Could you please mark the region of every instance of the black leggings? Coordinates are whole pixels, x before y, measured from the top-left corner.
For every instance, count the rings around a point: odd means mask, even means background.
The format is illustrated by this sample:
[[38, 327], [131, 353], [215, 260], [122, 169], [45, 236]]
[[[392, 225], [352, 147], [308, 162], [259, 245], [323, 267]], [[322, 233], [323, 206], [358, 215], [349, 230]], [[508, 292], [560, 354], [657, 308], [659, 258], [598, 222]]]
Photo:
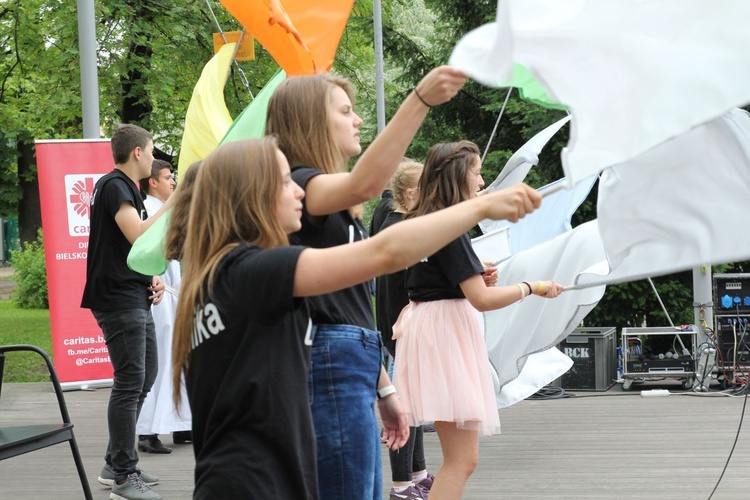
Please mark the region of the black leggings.
[[426, 465], [423, 442], [423, 430], [421, 426], [419, 427], [410, 427], [410, 436], [405, 446], [400, 449], [395, 451], [391, 450], [389, 451], [392, 476], [392, 481], [397, 482], [406, 482], [412, 480], [411, 472], [426, 470]]

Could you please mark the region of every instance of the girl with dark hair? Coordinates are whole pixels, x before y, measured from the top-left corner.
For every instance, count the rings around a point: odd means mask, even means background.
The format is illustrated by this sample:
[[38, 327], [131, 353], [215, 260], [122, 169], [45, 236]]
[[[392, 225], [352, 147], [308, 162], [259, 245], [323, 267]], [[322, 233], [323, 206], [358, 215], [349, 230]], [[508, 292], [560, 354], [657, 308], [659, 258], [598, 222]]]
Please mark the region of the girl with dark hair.
[[[476, 312], [501, 308], [533, 294], [549, 298], [556, 297], [562, 290], [562, 286], [550, 281], [525, 282], [507, 286], [487, 286], [482, 278], [483, 266], [472, 249], [468, 232], [455, 239], [428, 258], [407, 269], [406, 281], [410, 302], [401, 313], [393, 329], [393, 338], [397, 339], [394, 381], [399, 390], [411, 427], [434, 422], [441, 444], [444, 461], [437, 473], [430, 492], [430, 500], [460, 498], [466, 483], [478, 461], [478, 435], [499, 432], [500, 425], [486, 347]], [[468, 200], [483, 199], [476, 194], [484, 184], [481, 174], [480, 151], [473, 142], [435, 144], [428, 152], [419, 185], [419, 199], [406, 216], [406, 221], [416, 220]]]

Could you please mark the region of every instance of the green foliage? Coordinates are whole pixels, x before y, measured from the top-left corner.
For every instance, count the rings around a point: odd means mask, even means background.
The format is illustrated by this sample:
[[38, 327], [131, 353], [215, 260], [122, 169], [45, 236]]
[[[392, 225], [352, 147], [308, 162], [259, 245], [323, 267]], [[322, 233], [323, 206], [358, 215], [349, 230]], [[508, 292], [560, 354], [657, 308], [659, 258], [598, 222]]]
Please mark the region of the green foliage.
[[[9, 139], [3, 126], [0, 124], [0, 217], [8, 217], [17, 215], [17, 204], [21, 197], [21, 190], [19, 186], [19, 181], [17, 173], [17, 152], [15, 148], [15, 142]], [[0, 123], [2, 123], [2, 113], [0, 110]]]
[[[240, 29], [238, 22], [215, 0], [200, 2], [176, 0], [166, 8], [160, 3], [147, 0], [112, 0], [96, 3], [96, 36], [101, 127], [105, 136], [125, 117], [152, 131], [161, 158], [175, 160], [179, 154], [184, 120], [196, 81], [213, 53], [212, 32]], [[0, 95], [0, 217], [18, 215], [19, 181], [31, 182], [37, 171], [31, 165], [23, 179], [18, 178], [18, 143], [30, 144], [32, 139], [73, 139], [82, 137], [77, 11], [75, 2], [63, 0], [6, 0], [0, 4]], [[430, 69], [445, 63], [460, 36], [496, 17], [496, 0], [396, 0], [382, 3], [386, 116], [391, 117], [407, 94]], [[565, 115], [560, 111], [546, 109], [520, 99], [513, 90], [495, 134], [491, 135], [509, 90], [489, 88], [470, 81], [450, 103], [432, 108], [406, 155], [421, 161], [432, 144], [465, 139], [475, 141], [482, 151], [490, 144], [483, 168], [484, 180], [491, 183], [513, 153], [538, 132]], [[361, 130], [363, 148], [368, 146], [377, 135], [373, 39], [372, 0], [357, 0], [335, 57], [334, 71], [349, 78], [357, 89], [357, 111], [366, 123]], [[586, 324], [604, 326], [659, 326], [667, 323], [649, 283], [642, 281], [609, 287], [602, 301], [586, 320]], [[231, 116], [237, 117], [278, 68], [268, 53], [256, 41], [256, 60], [233, 65], [225, 89], [225, 101]], [[692, 287], [689, 272], [654, 280], [674, 323], [691, 322]], [[568, 141], [566, 126], [547, 146], [525, 181], [536, 188], [562, 178], [560, 151]], [[29, 288], [41, 292], [44, 279], [43, 254], [39, 240], [15, 255], [17, 260], [36, 244], [40, 246], [28, 253], [42, 273], [30, 279]], [[596, 188], [573, 217], [574, 227], [596, 217]], [[749, 272], [750, 262], [724, 266], [721, 272]], [[378, 200], [366, 205], [366, 222]], [[19, 282], [19, 304], [27, 299]]]
[[22, 250], [12, 252], [12, 260], [16, 270], [17, 289], [15, 293], [17, 300], [18, 307], [25, 309], [45, 309], [49, 307], [47, 288], [47, 282], [42, 231], [40, 229], [36, 240], [22, 245]]
[[[467, 139], [477, 143], [482, 151], [489, 146], [483, 169], [485, 180], [493, 180], [513, 153], [535, 134], [564, 116], [564, 112], [546, 109], [520, 99], [516, 91], [512, 91], [507, 107], [498, 121], [508, 90], [485, 87], [470, 80], [452, 101], [432, 109], [407, 153], [411, 158], [421, 159], [432, 144]], [[468, 31], [494, 18], [497, 2], [475, 1], [441, 2], [407, 2], [402, 0], [392, 3], [385, 14], [384, 39], [387, 66], [396, 67], [400, 71], [392, 70], [393, 79], [400, 91], [388, 106], [392, 113], [407, 94], [431, 68], [445, 63], [459, 38]], [[566, 132], [562, 132], [546, 149], [538, 167], [533, 169], [528, 181], [535, 188], [556, 180], [563, 176], [558, 153], [567, 141]], [[496, 135], [491, 136], [497, 122]]]
[[[0, 301], [0, 315], [2, 322], [0, 340], [3, 345], [20, 344], [28, 344], [40, 347], [51, 355], [52, 351], [49, 311], [45, 309], [20, 309], [16, 301]], [[48, 373], [39, 356], [35, 353], [7, 353], [3, 378], [4, 382], [38, 382], [48, 380]]]

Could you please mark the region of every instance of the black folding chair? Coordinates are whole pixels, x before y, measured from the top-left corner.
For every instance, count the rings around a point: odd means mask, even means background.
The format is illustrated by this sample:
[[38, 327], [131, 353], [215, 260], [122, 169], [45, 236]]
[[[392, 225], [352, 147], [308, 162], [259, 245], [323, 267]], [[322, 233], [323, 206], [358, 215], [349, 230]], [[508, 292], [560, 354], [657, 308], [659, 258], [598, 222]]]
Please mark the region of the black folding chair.
[[31, 345], [8, 345], [0, 347], [0, 392], [2, 387], [5, 353], [13, 351], [29, 351], [38, 353], [45, 360], [57, 399], [63, 422], [36, 425], [0, 426], [0, 461], [33, 451], [38, 450], [67, 441], [70, 446], [86, 500], [92, 499], [92, 495], [73, 431], [74, 426], [70, 419], [59, 381], [50, 358], [43, 349]]

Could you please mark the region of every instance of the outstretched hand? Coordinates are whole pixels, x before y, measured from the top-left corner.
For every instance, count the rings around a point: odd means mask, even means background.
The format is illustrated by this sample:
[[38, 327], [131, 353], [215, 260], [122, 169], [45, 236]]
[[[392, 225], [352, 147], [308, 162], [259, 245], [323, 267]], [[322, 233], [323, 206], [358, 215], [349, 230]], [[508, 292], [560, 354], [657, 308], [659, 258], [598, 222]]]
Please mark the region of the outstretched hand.
[[546, 298], [554, 298], [558, 296], [562, 292], [564, 287], [560, 284], [550, 280], [546, 281], [539, 281], [530, 283], [534, 295]]
[[467, 75], [449, 66], [440, 66], [430, 71], [421, 81], [416, 88], [419, 95], [427, 105], [432, 106], [438, 105], [447, 102], [451, 99], [461, 90], [467, 79]]
[[384, 430], [380, 440], [387, 445], [389, 449], [394, 450], [400, 449], [407, 443], [409, 436], [409, 428], [407, 419], [402, 405], [396, 394], [394, 394], [378, 400], [378, 405], [380, 412], [381, 420], [384, 426]]
[[512, 222], [516, 222], [521, 218], [537, 209], [541, 205], [542, 197], [536, 190], [523, 183], [489, 193], [479, 198], [487, 201], [488, 211], [487, 218], [498, 220], [504, 219]]

